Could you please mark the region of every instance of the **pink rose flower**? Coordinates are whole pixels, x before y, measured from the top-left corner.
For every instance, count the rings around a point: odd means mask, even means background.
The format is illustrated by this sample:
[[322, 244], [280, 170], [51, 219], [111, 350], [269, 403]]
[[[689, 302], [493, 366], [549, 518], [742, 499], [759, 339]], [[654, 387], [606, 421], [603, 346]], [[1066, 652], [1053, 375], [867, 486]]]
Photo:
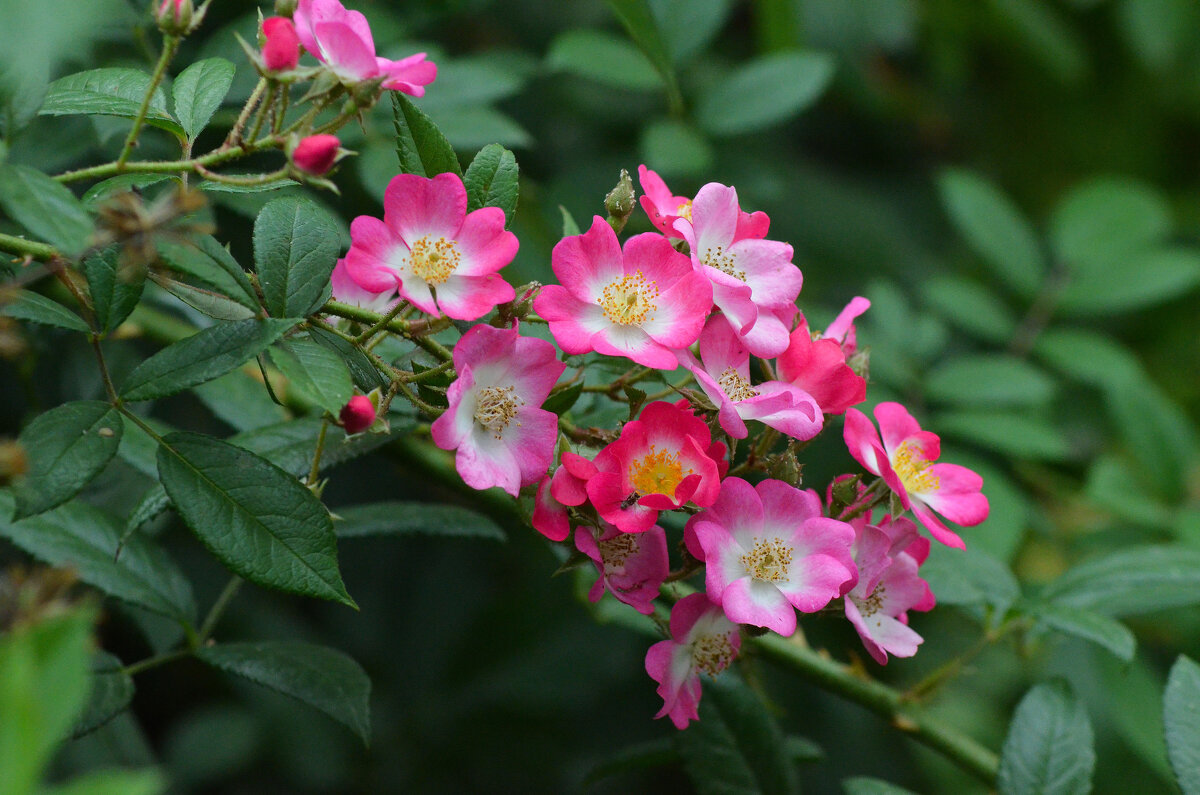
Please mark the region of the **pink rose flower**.
[[519, 336], [515, 327], [507, 330], [478, 324], [465, 333], [454, 348], [453, 359], [457, 377], [447, 391], [449, 407], [431, 426], [432, 439], [441, 449], [456, 450], [456, 469], [468, 485], [479, 490], [499, 486], [515, 498], [523, 486], [534, 484], [544, 477], [553, 457], [558, 435], [558, 416], [540, 408], [565, 368], [552, 344], [544, 340]]
[[606, 589], [618, 600], [645, 615], [654, 614], [654, 602], [670, 570], [665, 531], [657, 525], [642, 533], [623, 533], [613, 526], [607, 524], [599, 538], [592, 528], [578, 527], [575, 536], [576, 548], [592, 560], [601, 575], [589, 592], [588, 597], [591, 602], [598, 602]]
[[340, 259], [335, 265], [331, 278], [332, 296], [334, 300], [377, 313], [386, 313], [399, 300], [394, 286], [382, 292], [371, 292], [360, 287], [349, 275], [344, 259]]
[[664, 703], [656, 718], [668, 716], [678, 729], [684, 729], [690, 721], [698, 719], [698, 706], [701, 696], [700, 673], [715, 677], [730, 664], [740, 651], [741, 639], [738, 626], [727, 618], [719, 606], [713, 604], [702, 594], [692, 594], [678, 601], [672, 609], [670, 620], [671, 639], [654, 644], [647, 652], [645, 663], [647, 674], [659, 684], [657, 691]]
[[[674, 228], [675, 221], [682, 217], [690, 221], [693, 201], [687, 197], [674, 195], [657, 173], [648, 169], [645, 165], [640, 165], [638, 170], [640, 183], [643, 191], [640, 201], [652, 224], [668, 238], [681, 239], [681, 235]], [[769, 217], [763, 212], [748, 213], [740, 211], [735, 238], [765, 238], [769, 228]]]
[[591, 461], [577, 454], [564, 452], [562, 456], [562, 464], [554, 473], [541, 481], [535, 496], [535, 507], [531, 520], [534, 528], [553, 541], [564, 541], [570, 533], [568, 508], [581, 505], [587, 501], [586, 482], [597, 470]]
[[300, 0], [293, 17], [297, 34], [305, 49], [331, 70], [341, 81], [350, 84], [382, 78], [382, 87], [419, 97], [424, 95], [425, 87], [436, 78], [436, 64], [425, 60], [426, 54], [420, 53], [395, 61], [376, 56], [373, 38], [365, 17], [358, 11], [347, 10], [338, 0]]
[[832, 415], [842, 414], [850, 407], [866, 399], [866, 380], [857, 374], [847, 365], [846, 359], [856, 351], [856, 337], [853, 320], [870, 306], [866, 298], [854, 298], [823, 335], [810, 333], [807, 321], [802, 314], [799, 326], [790, 334], [788, 347], [779, 357], [777, 363], [779, 377], [812, 395], [824, 413]]
[[459, 320], [474, 320], [491, 311], [497, 304], [513, 300], [516, 291], [496, 272], [513, 260], [519, 247], [516, 236], [504, 229], [505, 213], [497, 207], [484, 207], [467, 214], [467, 193], [460, 177], [446, 172], [431, 179], [405, 173], [392, 179], [384, 194], [384, 220], [360, 215], [351, 224], [352, 245], [344, 258], [349, 276], [364, 290], [377, 293], [394, 289], [421, 310], [437, 317], [442, 313]]
[[262, 49], [263, 64], [271, 72], [283, 72], [295, 69], [298, 65], [300, 54], [300, 41], [292, 19], [276, 16], [263, 20], [262, 29], [265, 40]]
[[779, 480], [766, 480], [754, 486], [739, 478], [731, 477], [722, 482], [719, 498], [709, 509], [690, 518], [686, 530], [700, 550], [706, 566], [706, 586], [709, 599], [721, 605], [730, 621], [765, 627], [787, 637], [794, 633], [797, 624], [795, 611], [817, 612], [852, 585], [856, 573], [850, 550], [855, 530], [847, 523], [821, 516], [821, 501], [814, 491], [801, 491]]
[[959, 525], [972, 526], [985, 521], [989, 511], [988, 499], [981, 493], [982, 478], [971, 470], [958, 465], [933, 463], [940, 455], [940, 438], [935, 434], [923, 430], [903, 406], [894, 402], [883, 402], [873, 410], [883, 436], [862, 412], [851, 408], [846, 413], [844, 438], [851, 455], [868, 471], [881, 477], [899, 497], [905, 509], [910, 510], [938, 541], [954, 548], [966, 548], [963, 540], [934, 515], [934, 510]]
[[561, 285], [547, 285], [534, 301], [535, 312], [548, 321], [550, 330], [560, 347], [570, 355], [593, 351], [612, 356], [624, 356], [643, 366], [673, 371], [678, 366], [674, 351], [695, 343], [712, 304], [712, 291], [704, 278], [694, 272], [688, 259], [675, 250], [665, 238], [650, 232], [629, 238], [623, 252], [614, 230], [599, 215], [585, 234], [564, 238], [552, 250], [552, 268]]
[[307, 136], [299, 142], [291, 153], [291, 159], [293, 163], [299, 170], [308, 174], [320, 176], [328, 172], [337, 161], [340, 148], [340, 141], [335, 135], [327, 134]]

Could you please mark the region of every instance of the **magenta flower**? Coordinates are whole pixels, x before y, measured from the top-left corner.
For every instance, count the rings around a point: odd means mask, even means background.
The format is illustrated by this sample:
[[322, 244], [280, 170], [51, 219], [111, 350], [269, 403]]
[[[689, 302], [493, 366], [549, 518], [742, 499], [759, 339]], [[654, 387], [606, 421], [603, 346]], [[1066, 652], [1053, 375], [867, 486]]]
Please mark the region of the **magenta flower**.
[[853, 319], [870, 307], [867, 299], [856, 296], [823, 334], [811, 334], [806, 320], [802, 315], [799, 325], [790, 335], [788, 348], [779, 356], [777, 364], [779, 377], [812, 395], [825, 414], [843, 414], [848, 408], [866, 399], [866, 380], [847, 365], [846, 359], [856, 351], [856, 336]]
[[625, 425], [618, 440], [601, 450], [593, 461], [598, 472], [586, 481], [587, 494], [600, 517], [627, 533], [644, 532], [655, 523], [659, 511], [677, 509], [689, 502], [703, 507], [714, 503], [720, 488], [719, 480], [724, 468], [725, 445], [719, 442], [713, 443], [707, 425], [690, 411], [680, 406], [658, 401], [645, 406], [638, 419]]
[[535, 498], [535, 506], [531, 521], [534, 528], [553, 541], [564, 541], [570, 533], [568, 508], [581, 505], [587, 501], [586, 482], [597, 470], [591, 461], [577, 454], [566, 452], [562, 456], [562, 465], [550, 476], [543, 478], [538, 487]]
[[351, 435], [359, 433], [370, 427], [376, 421], [376, 406], [367, 395], [357, 395], [350, 398], [340, 411], [339, 418], [347, 434]]
[[616, 527], [606, 524], [599, 538], [591, 528], [583, 527], [577, 528], [575, 535], [576, 548], [592, 560], [601, 575], [589, 591], [588, 599], [595, 604], [607, 589], [616, 599], [645, 615], [654, 614], [654, 602], [670, 570], [665, 530], [657, 525], [642, 533], [622, 533]]
[[436, 78], [436, 64], [425, 60], [426, 54], [420, 53], [395, 61], [376, 56], [375, 46], [368, 22], [360, 12], [348, 10], [337, 0], [300, 0], [294, 15], [297, 36], [307, 51], [323, 63], [344, 83], [351, 84], [382, 78], [382, 87], [419, 97], [424, 95], [425, 87]]
[[[640, 183], [643, 191], [640, 201], [652, 224], [661, 232], [669, 238], [680, 239], [682, 235], [674, 229], [674, 222], [680, 218], [691, 220], [692, 199], [682, 196], [675, 196], [656, 172], [650, 170], [644, 165], [640, 165], [638, 170]], [[740, 211], [735, 238], [765, 238], [769, 228], [769, 219], [764, 212], [745, 213]]]
[[557, 415], [540, 407], [566, 366], [556, 358], [557, 351], [549, 341], [519, 336], [515, 327], [507, 330], [480, 324], [469, 329], [454, 347], [453, 359], [457, 377], [447, 391], [449, 407], [431, 426], [432, 441], [444, 450], [456, 449], [456, 469], [468, 485], [479, 490], [499, 486], [515, 498], [522, 487], [536, 483], [544, 476], [552, 460], [558, 436]]
[[445, 172], [431, 179], [405, 173], [392, 179], [385, 191], [383, 221], [370, 216], [358, 216], [351, 224], [352, 244], [344, 259], [350, 276], [362, 289], [376, 293], [394, 289], [423, 311], [438, 317], [441, 313], [458, 320], [475, 320], [501, 303], [513, 300], [516, 291], [496, 273], [513, 259], [519, 246], [516, 236], [504, 229], [505, 213], [497, 207], [484, 207], [467, 214], [467, 195], [460, 176]]
[[719, 409], [718, 417], [722, 428], [734, 438], [741, 439], [749, 435], [745, 420], [757, 420], [799, 440], [810, 440], [821, 431], [823, 424], [822, 412], [813, 397], [795, 386], [777, 381], [770, 381], [751, 385], [749, 369], [750, 354], [735, 332], [724, 319], [714, 316], [707, 321], [699, 341], [702, 366], [688, 350], [679, 352], [679, 363], [692, 372], [701, 388]]
[[678, 601], [672, 609], [670, 620], [671, 639], [654, 644], [647, 652], [645, 665], [648, 675], [660, 684], [656, 691], [665, 703], [655, 718], [669, 716], [677, 729], [684, 729], [691, 720], [698, 720], [698, 706], [701, 696], [700, 673], [715, 677], [730, 664], [740, 650], [741, 638], [738, 626], [729, 620], [719, 606], [713, 604], [702, 594], [692, 594]]
[[552, 250], [552, 267], [561, 284], [545, 286], [534, 302], [535, 312], [548, 321], [550, 330], [561, 349], [572, 355], [593, 351], [612, 356], [624, 356], [646, 367], [673, 370], [677, 367], [675, 352], [696, 342], [712, 304], [712, 290], [704, 277], [694, 272], [688, 258], [676, 251], [666, 239], [652, 232], [631, 237], [622, 250], [614, 230], [598, 215], [587, 233], [562, 239]]
[[305, 173], [318, 176], [327, 173], [337, 161], [341, 153], [340, 142], [336, 135], [326, 134], [304, 137], [291, 152], [291, 159], [296, 168]]
[[382, 292], [373, 292], [362, 288], [350, 277], [344, 258], [335, 263], [331, 278], [332, 299], [377, 313], [386, 313], [399, 299], [394, 285]]
[[266, 69], [272, 72], [283, 72], [295, 69], [298, 64], [300, 53], [300, 41], [292, 20], [284, 17], [274, 16], [263, 20], [262, 27], [264, 41], [262, 52], [263, 63]]
[[874, 411], [882, 436], [868, 418], [855, 408], [846, 412], [844, 438], [851, 455], [867, 470], [881, 477], [899, 497], [904, 508], [910, 510], [938, 541], [954, 548], [966, 548], [963, 540], [934, 515], [934, 510], [955, 523], [966, 526], [976, 525], [986, 520], [989, 510], [988, 499], [981, 493], [982, 478], [974, 471], [958, 465], [933, 463], [940, 455], [940, 439], [935, 433], [924, 431], [903, 406], [894, 402], [879, 403]]
[[675, 228], [689, 244], [694, 267], [712, 282], [713, 302], [722, 312], [753, 355], [764, 358], [774, 357], [787, 349], [789, 324], [796, 311], [794, 304], [802, 285], [802, 273], [792, 262], [793, 248], [785, 243], [750, 237], [738, 237], [740, 211], [736, 190], [717, 183], [709, 183], [701, 188], [692, 205], [690, 219], [682, 217], [675, 221]]
[[852, 585], [856, 573], [850, 550], [855, 531], [849, 524], [821, 516], [821, 500], [812, 490], [802, 491], [778, 480], [766, 480], [754, 486], [739, 478], [731, 477], [722, 482], [719, 498], [709, 509], [690, 518], [686, 529], [702, 552], [706, 567], [706, 586], [709, 599], [720, 604], [731, 621], [769, 628], [786, 637], [794, 633], [797, 624], [795, 610], [811, 613], [822, 608]]

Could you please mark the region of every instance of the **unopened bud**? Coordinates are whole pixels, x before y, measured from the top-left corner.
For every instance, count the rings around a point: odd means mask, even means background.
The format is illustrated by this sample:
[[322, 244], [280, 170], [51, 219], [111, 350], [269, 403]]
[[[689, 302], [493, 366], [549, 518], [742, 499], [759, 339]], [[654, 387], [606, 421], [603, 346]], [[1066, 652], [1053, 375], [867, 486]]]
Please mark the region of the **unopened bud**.
[[298, 0], [275, 0], [274, 7], [274, 13], [279, 16], [289, 18], [293, 17], [298, 5]]
[[263, 21], [262, 26], [263, 41], [262, 48], [262, 57], [265, 68], [272, 72], [281, 72], [293, 70], [299, 65], [300, 42], [293, 23], [290, 19], [275, 15]]
[[206, 2], [197, 10], [192, 0], [155, 0], [157, 7], [153, 3], [152, 8], [158, 28], [165, 34], [169, 36], [183, 36], [195, 30], [202, 22], [207, 11], [208, 6], [211, 1]]
[[327, 173], [344, 153], [340, 146], [340, 141], [335, 135], [327, 134], [322, 134], [305, 137], [292, 150], [290, 154], [292, 162], [297, 169], [307, 174], [318, 176]]
[[608, 215], [607, 221], [616, 233], [620, 233], [624, 228], [630, 216], [634, 211], [636, 194], [631, 178], [627, 170], [622, 169], [618, 183], [606, 196], [604, 205]]
[[339, 417], [345, 430], [348, 435], [359, 433], [367, 429], [376, 421], [376, 407], [369, 397], [364, 395], [356, 395], [350, 399], [340, 412]]

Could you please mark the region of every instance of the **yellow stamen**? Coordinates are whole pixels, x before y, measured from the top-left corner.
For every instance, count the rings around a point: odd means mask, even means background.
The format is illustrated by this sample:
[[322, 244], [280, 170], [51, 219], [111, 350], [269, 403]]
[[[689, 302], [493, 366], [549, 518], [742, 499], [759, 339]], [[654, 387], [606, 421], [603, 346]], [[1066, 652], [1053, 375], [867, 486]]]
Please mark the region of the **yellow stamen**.
[[604, 289], [598, 301], [606, 317], [610, 322], [628, 326], [632, 325], [639, 326], [652, 319], [657, 308], [658, 289], [654, 281], [646, 279], [640, 270], [634, 273], [626, 275], [609, 283]]
[[692, 653], [695, 667], [702, 672], [714, 677], [727, 667], [734, 657], [734, 651], [727, 634], [722, 633], [701, 636], [692, 643]]
[[749, 382], [744, 378], [740, 374], [732, 365], [726, 369], [717, 380], [718, 384], [729, 398], [736, 403], [756, 396], [760, 393], [753, 388]]
[[746, 271], [736, 268], [737, 260], [736, 256], [725, 252], [724, 246], [717, 246], [705, 251], [702, 258], [703, 264], [717, 269], [744, 282], [746, 281]]
[[493, 387], [482, 388], [478, 393], [474, 419], [493, 433], [495, 439], [501, 439], [504, 429], [516, 418], [519, 406], [525, 404], [522, 399], [514, 395], [514, 387]]
[[424, 236], [410, 246], [410, 256], [413, 273], [430, 285], [437, 286], [445, 282], [458, 266], [461, 258], [456, 241], [440, 237], [433, 239], [429, 236]]
[[684, 471], [678, 454], [672, 455], [666, 451], [659, 451], [651, 444], [648, 454], [631, 464], [629, 471], [629, 479], [636, 492], [643, 495], [650, 494], [662, 494], [673, 497], [676, 489], [685, 476], [692, 474], [690, 470]]
[[788, 580], [788, 569], [791, 563], [794, 549], [778, 538], [764, 539], [760, 538], [756, 541], [752, 550], [740, 557], [741, 564], [753, 579], [763, 582], [779, 582]]
[[676, 216], [683, 218], [691, 222], [692, 220], [692, 208], [693, 204], [691, 200], [688, 200], [678, 206], [675, 213]]
[[938, 490], [940, 483], [940, 479], [928, 470], [933, 463], [925, 458], [920, 444], [910, 441], [905, 441], [900, 445], [891, 462], [892, 467], [902, 482], [906, 490], [911, 493], [926, 493]]
[[637, 538], [634, 534], [621, 533], [610, 539], [598, 541], [598, 544], [602, 560], [606, 569], [612, 569], [622, 567], [627, 557], [637, 551]]

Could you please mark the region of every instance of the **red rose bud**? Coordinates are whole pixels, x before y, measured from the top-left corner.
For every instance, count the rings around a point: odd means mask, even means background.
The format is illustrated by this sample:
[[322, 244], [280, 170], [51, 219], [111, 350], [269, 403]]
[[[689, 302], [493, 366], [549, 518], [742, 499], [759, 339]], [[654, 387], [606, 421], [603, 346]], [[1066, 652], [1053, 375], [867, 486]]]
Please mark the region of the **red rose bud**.
[[314, 175], [322, 175], [330, 170], [338, 158], [340, 142], [336, 136], [328, 134], [322, 134], [307, 137], [300, 141], [292, 152], [291, 158], [293, 163], [300, 171]]
[[298, 66], [300, 42], [293, 23], [290, 19], [277, 16], [265, 19], [262, 24], [264, 39], [262, 54], [265, 67], [272, 72], [280, 72], [293, 70]]
[[376, 418], [376, 410], [374, 405], [368, 397], [363, 395], [358, 395], [351, 398], [342, 409], [339, 416], [343, 426], [347, 434], [354, 434], [364, 431], [372, 425]]
[[188, 33], [195, 20], [195, 10], [192, 0], [162, 0], [155, 14], [156, 23], [160, 30], [169, 35], [178, 36]]

